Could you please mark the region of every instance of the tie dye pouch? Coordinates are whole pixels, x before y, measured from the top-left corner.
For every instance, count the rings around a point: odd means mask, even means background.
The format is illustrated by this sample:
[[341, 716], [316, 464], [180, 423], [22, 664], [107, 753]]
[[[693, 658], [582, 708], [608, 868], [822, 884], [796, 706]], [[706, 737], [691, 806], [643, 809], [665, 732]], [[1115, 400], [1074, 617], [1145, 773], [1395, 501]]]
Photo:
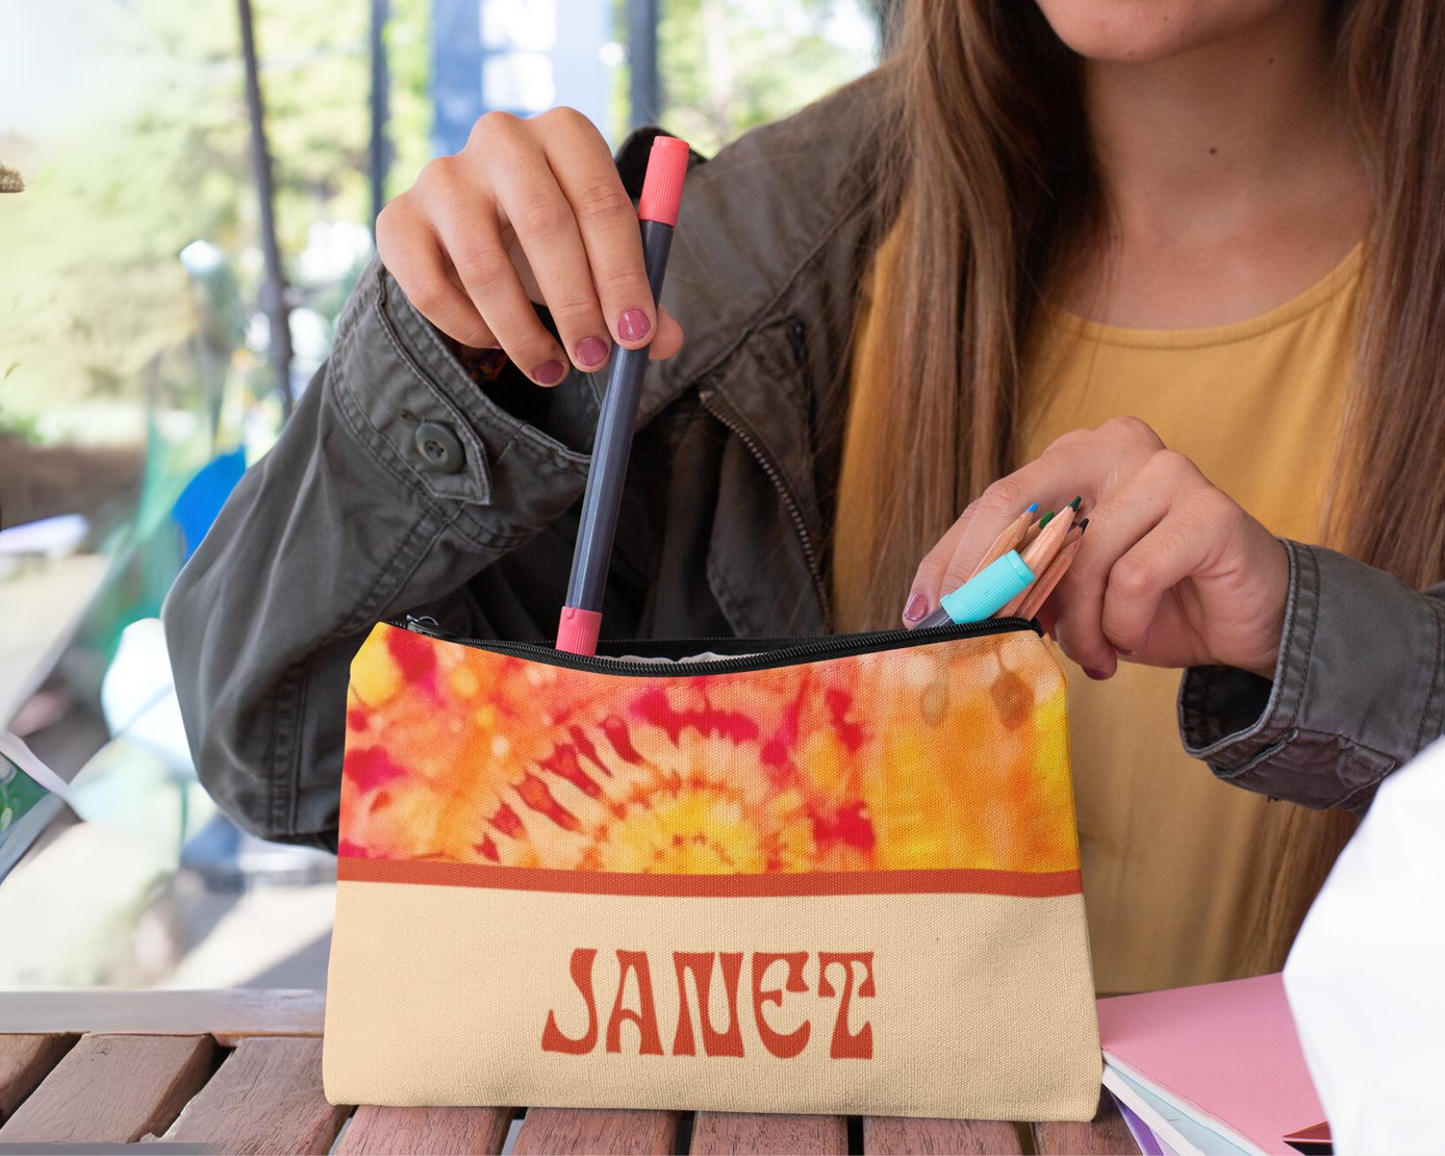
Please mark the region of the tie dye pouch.
[[961, 627], [800, 640], [603, 643], [614, 657], [584, 658], [539, 645], [453, 639], [422, 623], [378, 625], [352, 664], [340, 829], [339, 879], [325, 1027], [325, 1088], [333, 1102], [403, 1105], [528, 1105], [933, 1116], [1013, 1120], [1088, 1120], [1096, 1110], [1101, 1066], [1072, 797], [1062, 670], [1034, 624], [1012, 618]]

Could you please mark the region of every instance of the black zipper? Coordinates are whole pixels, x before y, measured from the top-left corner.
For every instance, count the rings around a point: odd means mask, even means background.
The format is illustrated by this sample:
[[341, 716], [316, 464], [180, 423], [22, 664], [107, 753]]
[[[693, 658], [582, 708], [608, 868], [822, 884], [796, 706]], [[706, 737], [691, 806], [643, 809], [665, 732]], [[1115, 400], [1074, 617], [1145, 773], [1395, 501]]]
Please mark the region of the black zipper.
[[739, 438], [749, 450], [762, 468], [781, 498], [794, 526], [805, 556], [813, 583], [824, 613], [825, 620], [831, 619], [831, 600], [823, 577], [818, 554], [801, 511], [801, 507], [784, 478], [759, 443], [738, 419], [715, 403], [716, 390], [701, 390], [698, 395], [703, 408]]
[[751, 639], [725, 638], [616, 642], [606, 644], [630, 651], [665, 649], [670, 655], [689, 655], [721, 646], [750, 650], [746, 656], [693, 661], [670, 667], [651, 662], [635, 662], [572, 654], [545, 644], [456, 637], [445, 631], [431, 618], [407, 616], [406, 620], [388, 620], [391, 625], [443, 641], [564, 668], [628, 676], [738, 673], [962, 639], [1025, 631], [1043, 636], [1039, 622], [1015, 617], [991, 619], [976, 623], [909, 630], [902, 629], [820, 637], [800, 642], [796, 639]]

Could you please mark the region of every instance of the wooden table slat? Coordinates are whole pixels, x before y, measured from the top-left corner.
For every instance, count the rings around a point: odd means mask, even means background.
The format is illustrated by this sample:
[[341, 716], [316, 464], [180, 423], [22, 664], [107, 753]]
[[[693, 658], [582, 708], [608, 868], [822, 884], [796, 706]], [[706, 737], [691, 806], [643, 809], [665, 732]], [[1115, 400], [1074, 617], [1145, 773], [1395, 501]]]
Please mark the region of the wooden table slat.
[[868, 1156], [953, 1156], [1018, 1156], [1022, 1149], [1018, 1127], [1010, 1122], [888, 1117], [865, 1117], [863, 1123], [863, 1152]]
[[677, 1144], [680, 1113], [672, 1111], [532, 1108], [527, 1113], [518, 1132], [514, 1151], [519, 1156], [569, 1156], [575, 1152], [602, 1156], [671, 1156]]
[[495, 1156], [501, 1152], [514, 1112], [512, 1108], [406, 1107], [360, 1106], [352, 1116], [335, 1150], [338, 1156], [420, 1156], [462, 1154], [469, 1156]]
[[1090, 1123], [1040, 1123], [1033, 1126], [1036, 1150], [1039, 1156], [1136, 1156], [1139, 1150], [1111, 1097], [1106, 1091], [1102, 1096], [1096, 1117]]
[[97, 990], [58, 992], [0, 992], [0, 1022], [5, 1033], [83, 1033], [177, 1035], [210, 1034], [226, 1047], [252, 1035], [321, 1036], [324, 1021], [325, 991], [274, 989], [232, 989], [188, 991], [131, 991]]
[[722, 1156], [726, 1154], [749, 1154], [804, 1153], [820, 1156], [848, 1156], [847, 1118], [842, 1116], [711, 1112], [699, 1112], [695, 1118], [690, 1149], [692, 1156]]
[[77, 1034], [0, 1034], [0, 1123], [4, 1122], [43, 1080], [80, 1038]]
[[327, 1154], [348, 1113], [347, 1107], [327, 1104], [322, 1087], [322, 1040], [313, 1038], [255, 1037], [242, 1040], [208, 1083], [186, 1107], [163, 1139], [194, 1144], [218, 1144], [235, 1156], [259, 1154]]
[[209, 1076], [214, 1043], [209, 1035], [179, 1036], [85, 1035], [0, 1128], [0, 1143], [131, 1143], [168, 1126]]

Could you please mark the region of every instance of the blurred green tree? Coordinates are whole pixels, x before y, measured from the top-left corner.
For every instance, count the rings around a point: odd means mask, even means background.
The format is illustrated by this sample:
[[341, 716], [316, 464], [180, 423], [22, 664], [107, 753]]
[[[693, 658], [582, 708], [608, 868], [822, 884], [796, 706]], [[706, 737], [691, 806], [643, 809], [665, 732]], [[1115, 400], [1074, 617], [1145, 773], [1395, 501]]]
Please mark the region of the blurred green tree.
[[[94, 34], [84, 119], [39, 140], [0, 139], [0, 160], [19, 168], [27, 189], [0, 200], [0, 368], [0, 427], [46, 440], [141, 440], [148, 429], [142, 399], [149, 397], [175, 429], [206, 412], [197, 306], [178, 255], [191, 241], [206, 241], [228, 256], [242, 301], [253, 307], [260, 272], [235, 12], [232, 0], [85, 0], [83, 11], [104, 16]], [[319, 223], [369, 223], [367, 3], [336, 0], [255, 0], [255, 21], [277, 194], [278, 231], [289, 279], [307, 305], [329, 320], [339, 311], [355, 275], [318, 278], [303, 257]], [[747, 128], [790, 112], [872, 66], [871, 16], [865, 0], [664, 0], [659, 30], [665, 125], [709, 153]], [[429, 0], [394, 0], [387, 36], [391, 74], [391, 194], [407, 186], [429, 157]], [[232, 377], [269, 385], [264, 368], [243, 345], [230, 366]]]
[[870, 69], [874, 62], [874, 13], [858, 0], [664, 0], [658, 30], [664, 125], [708, 155], [748, 129], [791, 113]]
[[[9, 367], [0, 389], [0, 423], [39, 430], [48, 438], [92, 440], [146, 432], [139, 402], [150, 377], [159, 373], [158, 396], [164, 406], [199, 414], [199, 378], [191, 345], [199, 322], [178, 253], [191, 241], [206, 240], [231, 257], [245, 299], [253, 300], [260, 271], [235, 12], [228, 0], [135, 0], [107, 5], [85, 118], [43, 141], [8, 140], [5, 157], [24, 157], [27, 190], [0, 203], [0, 251], [7, 255], [0, 290], [0, 364]], [[366, 5], [257, 0], [256, 19], [270, 146], [276, 171], [278, 228], [290, 278], [302, 291], [321, 289], [308, 304], [333, 317], [345, 294], [310, 284], [298, 263], [316, 222], [368, 222]], [[394, 0], [389, 42], [392, 53], [393, 188], [408, 184], [425, 159], [429, 118], [426, 88], [427, 0]], [[243, 351], [237, 368], [250, 369]]]

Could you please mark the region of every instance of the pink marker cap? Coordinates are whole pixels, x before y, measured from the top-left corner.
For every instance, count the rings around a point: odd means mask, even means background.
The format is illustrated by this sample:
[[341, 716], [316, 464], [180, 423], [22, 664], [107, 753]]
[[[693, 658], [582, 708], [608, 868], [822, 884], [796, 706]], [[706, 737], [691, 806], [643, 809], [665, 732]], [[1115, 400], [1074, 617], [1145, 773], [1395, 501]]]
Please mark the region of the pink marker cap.
[[638, 209], [639, 219], [659, 222], [672, 226], [676, 225], [685, 176], [689, 159], [689, 145], [681, 139], [668, 136], [659, 136], [654, 139], [649, 157]]
[[600, 612], [565, 606], [561, 613], [556, 644], [556, 649], [580, 655], [589, 656], [595, 655], [602, 617]]

